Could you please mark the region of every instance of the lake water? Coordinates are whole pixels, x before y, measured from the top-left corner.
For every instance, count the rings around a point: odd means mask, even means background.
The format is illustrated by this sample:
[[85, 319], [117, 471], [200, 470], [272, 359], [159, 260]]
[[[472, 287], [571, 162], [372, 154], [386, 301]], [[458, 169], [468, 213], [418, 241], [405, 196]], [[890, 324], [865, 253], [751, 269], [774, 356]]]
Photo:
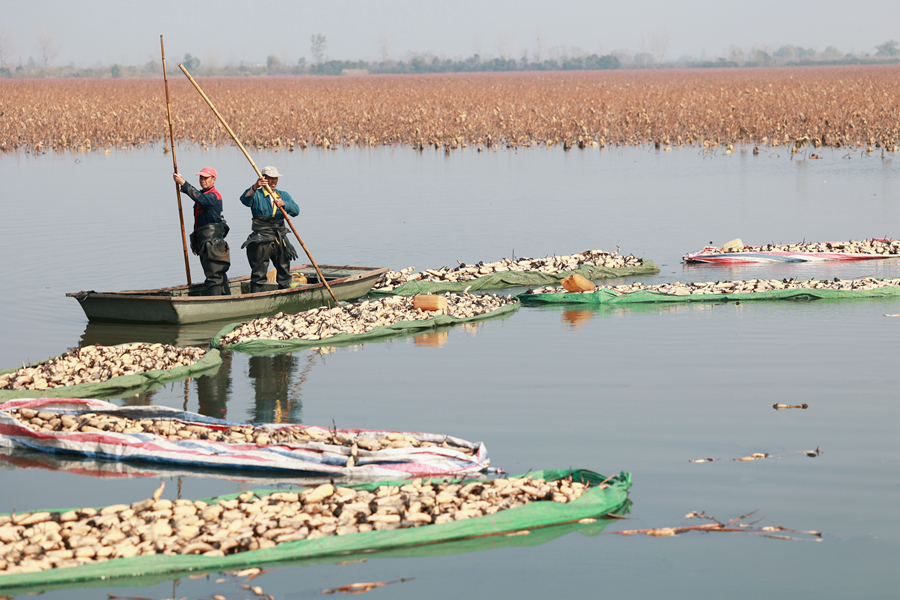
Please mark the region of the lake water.
[[[835, 302], [692, 305], [623, 309], [522, 308], [511, 317], [440, 333], [319, 352], [309, 350], [263, 357], [232, 353], [215, 376], [172, 384], [116, 403], [169, 405], [229, 419], [440, 432], [486, 443], [494, 465], [516, 475], [531, 469], [581, 467], [607, 474], [632, 471], [631, 520], [611, 523], [605, 531], [698, 524], [682, 518], [693, 510], [727, 520], [755, 511], [762, 524], [823, 532], [822, 542], [788, 541], [734, 533], [687, 533], [670, 539], [570, 533], [542, 543], [461, 553], [381, 556], [343, 566], [327, 561], [278, 569], [251, 581], [279, 599], [318, 597], [322, 590], [361, 581], [415, 579], [370, 592], [375, 597], [410, 598], [596, 596], [691, 598], [698, 597], [895, 598], [900, 580], [900, 409], [898, 405], [898, 336], [900, 304], [889, 299]], [[732, 267], [688, 266], [682, 254], [738, 237], [748, 244], [900, 237], [900, 161], [836, 151], [817, 161], [741, 148], [730, 156], [687, 149], [664, 152], [632, 148], [564, 152], [558, 148], [420, 153], [404, 148], [255, 154], [258, 165], [274, 164], [302, 211], [295, 224], [318, 263], [431, 268], [463, 262], [619, 248], [660, 264], [659, 275], [639, 278], [646, 283], [778, 277], [900, 276], [900, 261]], [[170, 158], [158, 148], [100, 154], [0, 156], [1, 227], [0, 368], [45, 358], [83, 343], [141, 341], [198, 342], [212, 332], [196, 329], [90, 326], [69, 291], [155, 288], [186, 281]], [[254, 483], [183, 473], [127, 478], [80, 475], [76, 463], [0, 454], [0, 512], [64, 506], [94, 506], [145, 499], [164, 479], [167, 498], [198, 498], [252, 488]], [[207, 164], [217, 167], [233, 251], [232, 277], [250, 272], [240, 246], [249, 231], [249, 211], [236, 200], [255, 176], [237, 149], [179, 149], [181, 172], [194, 173]], [[139, 589], [113, 586], [45, 592], [47, 598], [166, 597], [249, 597], [240, 578], [214, 574], [196, 579], [168, 580]], [[763, 461], [689, 463], [696, 458], [736, 458], [754, 452], [780, 455]], [[773, 410], [774, 403], [809, 404], [808, 410]], [[193, 281], [203, 278], [199, 262], [192, 256]]]

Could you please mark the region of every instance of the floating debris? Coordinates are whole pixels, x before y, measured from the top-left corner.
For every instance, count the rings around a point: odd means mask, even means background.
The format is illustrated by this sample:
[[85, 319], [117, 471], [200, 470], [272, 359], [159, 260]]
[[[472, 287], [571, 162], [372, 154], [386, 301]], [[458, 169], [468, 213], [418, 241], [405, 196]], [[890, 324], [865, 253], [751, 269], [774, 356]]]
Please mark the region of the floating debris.
[[[744, 533], [777, 539], [811, 541], [822, 542], [822, 533], [818, 531], [804, 531], [791, 529], [779, 526], [772, 526], [754, 527], [759, 520], [749, 523], [740, 522], [757, 512], [754, 511], [724, 523], [702, 512], [694, 511], [685, 515], [684, 519], [692, 519], [697, 518], [712, 521], [708, 524], [691, 526], [668, 527], [645, 529], [627, 530], [611, 532], [603, 532], [604, 535], [616, 535], [629, 536], [639, 534], [655, 537], [672, 537], [689, 531], [712, 532], [721, 532]], [[775, 535], [774, 532], [789, 532], [813, 536], [812, 539], [780, 535]]]
[[220, 344], [225, 346], [253, 340], [323, 340], [341, 333], [358, 335], [369, 332], [377, 327], [396, 324], [405, 321], [418, 321], [430, 319], [440, 315], [446, 315], [458, 318], [469, 318], [489, 313], [503, 307], [518, 302], [513, 298], [503, 297], [493, 294], [475, 295], [446, 293], [441, 296], [447, 300], [447, 309], [433, 311], [414, 308], [414, 297], [391, 296], [372, 300], [365, 300], [351, 305], [318, 308], [295, 314], [279, 313], [272, 317], [257, 318], [239, 326], [221, 338]]
[[164, 344], [137, 343], [118, 346], [106, 346], [96, 345], [72, 349], [67, 353], [31, 367], [24, 366], [20, 369], [0, 376], [0, 389], [13, 390], [41, 390], [87, 383], [98, 383], [119, 376], [192, 365], [203, 357], [207, 350], [195, 347], [181, 348]]
[[777, 404], [773, 404], [773, 408], [777, 410], [790, 409], [808, 409], [808, 404], [804, 403], [799, 405]]
[[764, 459], [773, 458], [780, 458], [792, 454], [804, 454], [810, 457], [816, 457], [822, 454], [818, 446], [814, 451], [809, 450], [803, 451], [791, 451], [774, 454], [766, 453], [753, 453], [746, 456], [735, 458], [710, 458], [692, 459], [688, 461], [691, 463], [699, 463], [712, 462], [726, 460], [747, 462]]
[[[698, 295], [724, 295], [785, 290], [800, 290], [805, 289], [824, 290], [857, 291], [900, 286], [900, 278], [878, 279], [866, 277], [861, 279], [843, 280], [836, 278], [829, 280], [762, 279], [710, 282], [683, 283], [679, 282], [654, 285], [645, 285], [641, 282], [612, 286], [600, 286], [596, 289], [610, 291], [619, 296], [639, 291], [656, 292], [675, 296]], [[533, 290], [532, 294], [561, 294], [596, 293], [594, 292], [570, 292], [561, 287], [548, 286]]]
[[583, 266], [594, 266], [610, 268], [640, 267], [644, 261], [631, 255], [621, 256], [618, 249], [612, 253], [601, 250], [587, 250], [578, 254], [537, 258], [504, 259], [490, 263], [479, 262], [475, 264], [467, 264], [460, 262], [458, 266], [453, 268], [443, 267], [439, 269], [430, 269], [420, 272], [414, 272], [414, 267], [388, 272], [378, 279], [373, 289], [389, 291], [402, 284], [415, 281], [459, 283], [470, 281], [499, 272], [519, 272], [534, 271], [551, 274], [576, 270]]
[[322, 593], [327, 594], [331, 594], [338, 592], [356, 594], [367, 592], [380, 587], [391, 584], [404, 582], [412, 580], [416, 578], [401, 578], [403, 579], [385, 582], [370, 582], [356, 583], [331, 589], [326, 589], [322, 590]]
[[[141, 555], [201, 554], [210, 557], [221, 557], [241, 552], [270, 548], [286, 542], [445, 523], [479, 517], [540, 501], [560, 503], [573, 502], [592, 487], [568, 478], [553, 481], [524, 477], [464, 482], [432, 482], [416, 478], [405, 485], [381, 485], [370, 492], [325, 484], [300, 492], [276, 492], [259, 496], [253, 490], [212, 504], [201, 501], [160, 499], [162, 487], [149, 499], [132, 503], [58, 512], [35, 512], [0, 516], [0, 575], [64, 568]], [[604, 489], [610, 486], [604, 482], [595, 486]]]

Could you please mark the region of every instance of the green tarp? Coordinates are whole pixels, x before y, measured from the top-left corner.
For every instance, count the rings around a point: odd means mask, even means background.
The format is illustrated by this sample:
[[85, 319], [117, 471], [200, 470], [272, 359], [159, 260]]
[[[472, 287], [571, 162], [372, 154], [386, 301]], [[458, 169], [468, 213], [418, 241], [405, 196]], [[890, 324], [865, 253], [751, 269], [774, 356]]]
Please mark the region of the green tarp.
[[[631, 513], [631, 501], [626, 499], [623, 504], [605, 513], [612, 516], [607, 518], [601, 517], [592, 522], [581, 523], [577, 522], [485, 536], [478, 536], [445, 542], [401, 547], [384, 550], [364, 551], [365, 560], [400, 558], [411, 558], [455, 555], [504, 548], [514, 548], [535, 547], [574, 532], [590, 537], [601, 535], [609, 524], [619, 520], [616, 516], [622, 516]], [[73, 581], [18, 585], [11, 588], [4, 588], [0, 579], [0, 591], [14, 595], [38, 593], [61, 589], [96, 587], [144, 587], [180, 578], [184, 571], [141, 575], [109, 581], [97, 579], [86, 581]], [[342, 564], [348, 561], [347, 555], [328, 555], [314, 558], [278, 560], [257, 565], [264, 566], [276, 565], [280, 568], [291, 566], [305, 566], [313, 564]], [[215, 569], [197, 569], [189, 573], [193, 576], [218, 571]]]
[[659, 267], [651, 261], [644, 259], [641, 267], [610, 268], [597, 266], [585, 265], [574, 271], [565, 271], [554, 274], [537, 271], [505, 271], [483, 276], [470, 281], [453, 283], [449, 282], [416, 281], [404, 283], [391, 290], [382, 290], [374, 289], [369, 292], [370, 296], [430, 294], [449, 292], [461, 292], [469, 288], [469, 291], [491, 290], [515, 287], [530, 287], [556, 285], [567, 276], [577, 273], [591, 280], [631, 276], [656, 274], [660, 271]]
[[525, 305], [590, 304], [602, 304], [606, 305], [644, 303], [726, 302], [775, 300], [806, 301], [828, 299], [900, 298], [900, 286], [885, 286], [869, 290], [794, 289], [790, 290], [774, 290], [751, 293], [675, 295], [643, 290], [620, 295], [605, 289], [590, 293], [579, 293], [521, 294], [516, 297]]
[[[373, 552], [451, 542], [576, 522], [586, 518], [595, 518], [620, 511], [627, 501], [627, 491], [631, 486], [631, 474], [623, 472], [606, 482], [611, 486], [605, 489], [594, 487], [574, 501], [565, 504], [546, 501], [536, 502], [490, 515], [442, 524], [434, 524], [411, 528], [375, 531], [282, 543], [274, 548], [243, 552], [222, 557], [207, 557], [200, 555], [157, 555], [118, 559], [68, 568], [0, 576], [0, 591], [7, 594], [92, 582], [103, 579], [108, 584], [119, 578], [165, 576], [171, 578], [186, 572], [231, 570], [289, 561], [298, 561], [362, 553]], [[592, 471], [575, 469], [532, 472], [527, 476], [551, 481], [572, 476], [573, 480], [595, 485], [607, 479]], [[360, 484], [348, 487], [359, 490], [372, 490], [381, 485], [404, 485], [407, 481]], [[237, 497], [238, 493], [205, 500], [210, 504]], [[280, 490], [257, 491], [257, 495], [263, 495]], [[130, 581], [116, 581], [115, 584], [126, 584]], [[70, 509], [60, 509], [53, 512], [63, 512]]]
[[[210, 350], [198, 361], [192, 365], [163, 370], [156, 370], [110, 378], [102, 382], [96, 382], [39, 390], [0, 390], [0, 402], [20, 398], [55, 398], [59, 397], [105, 399], [141, 393], [170, 382], [203, 375], [213, 375], [222, 363], [219, 350]], [[29, 367], [40, 365], [59, 357], [52, 357], [33, 364]], [[18, 368], [0, 370], [0, 375], [18, 370]]]
[[362, 334], [341, 333], [324, 339], [316, 340], [291, 339], [285, 340], [259, 339], [233, 344], [222, 344], [222, 338], [242, 324], [234, 323], [222, 328], [211, 340], [212, 347], [220, 348], [252, 354], [264, 354], [282, 350], [296, 349], [317, 346], [332, 346], [351, 345], [381, 338], [413, 334], [438, 328], [508, 316], [520, 307], [520, 302], [515, 302], [490, 312], [466, 318], [459, 318], [447, 315], [439, 315], [425, 320], [402, 321], [389, 325], [380, 326]]

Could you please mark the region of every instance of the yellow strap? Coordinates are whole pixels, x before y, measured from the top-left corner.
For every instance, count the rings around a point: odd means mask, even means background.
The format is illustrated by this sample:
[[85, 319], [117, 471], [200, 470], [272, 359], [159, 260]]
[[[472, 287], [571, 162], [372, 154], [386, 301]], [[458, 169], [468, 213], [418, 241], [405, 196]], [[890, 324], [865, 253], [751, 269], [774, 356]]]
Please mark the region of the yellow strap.
[[[277, 213], [277, 207], [273, 201], [272, 203], [272, 209], [273, 207], [272, 216], [274, 217]], [[275, 199], [280, 199], [281, 197], [279, 193], [277, 191], [273, 190], [273, 194]], [[268, 198], [269, 194], [267, 190], [264, 188], [262, 188], [265, 197]]]

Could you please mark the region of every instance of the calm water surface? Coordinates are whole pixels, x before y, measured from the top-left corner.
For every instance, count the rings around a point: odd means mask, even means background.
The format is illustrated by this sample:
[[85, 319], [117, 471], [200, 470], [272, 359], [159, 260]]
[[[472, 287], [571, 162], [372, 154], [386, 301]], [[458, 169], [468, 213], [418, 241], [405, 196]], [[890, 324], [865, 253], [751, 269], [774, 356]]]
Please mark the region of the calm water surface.
[[[232, 353], [215, 376], [180, 382], [115, 403], [169, 405], [231, 419], [442, 432], [487, 443], [494, 465], [516, 474], [532, 469], [582, 467], [605, 473], [633, 472], [631, 521], [611, 523], [605, 531], [695, 524], [682, 516], [698, 510], [725, 520], [756, 510], [764, 524], [824, 532], [822, 542], [784, 541], [738, 534], [685, 534], [671, 539], [571, 533], [536, 545], [433, 556], [377, 557], [352, 564], [313, 563], [276, 570], [252, 581], [279, 599], [318, 597], [323, 589], [357, 582], [415, 578], [371, 593], [393, 598], [544, 597], [560, 593], [679, 598], [710, 597], [895, 598], [900, 578], [900, 411], [898, 407], [898, 336], [900, 304], [887, 300], [598, 309], [524, 308], [508, 318], [426, 335], [358, 346], [260, 357]], [[285, 175], [280, 183], [302, 207], [297, 227], [318, 263], [425, 268], [465, 262], [615, 248], [655, 260], [662, 272], [642, 281], [703, 281], [738, 278], [900, 276], [900, 262], [717, 268], [683, 265], [682, 254], [739, 237], [749, 244], [900, 236], [899, 161], [826, 152], [820, 162], [763, 154], [704, 155], [693, 149], [662, 153], [636, 149], [564, 152], [559, 148], [444, 154], [403, 149], [286, 152], [257, 155], [258, 165], [273, 164]], [[141, 341], [199, 343], [217, 329], [90, 326], [68, 291], [153, 288], [185, 282], [170, 157], [155, 149], [87, 155], [1, 157], [0, 272], [2, 276], [0, 368], [52, 356], [83, 343]], [[75, 472], [82, 464], [0, 453], [0, 511], [131, 502], [146, 497], [164, 480], [167, 497], [197, 498], [251, 488], [258, 483], [193, 474], [137, 470], [131, 478], [89, 476]], [[209, 164], [218, 169], [233, 253], [232, 276], [250, 272], [239, 246], [249, 231], [249, 211], [236, 200], [254, 176], [237, 150], [180, 150], [178, 157], [184, 174]], [[47, 598], [247, 596], [240, 579], [215, 574], [136, 588], [110, 587], [47, 591]], [[755, 451], [782, 457], [753, 462], [688, 463], [695, 458], [734, 458]], [[774, 411], [774, 403], [809, 404], [808, 410]], [[199, 263], [192, 257], [193, 280], [203, 279]], [[110, 476], [109, 465], [92, 466]]]

